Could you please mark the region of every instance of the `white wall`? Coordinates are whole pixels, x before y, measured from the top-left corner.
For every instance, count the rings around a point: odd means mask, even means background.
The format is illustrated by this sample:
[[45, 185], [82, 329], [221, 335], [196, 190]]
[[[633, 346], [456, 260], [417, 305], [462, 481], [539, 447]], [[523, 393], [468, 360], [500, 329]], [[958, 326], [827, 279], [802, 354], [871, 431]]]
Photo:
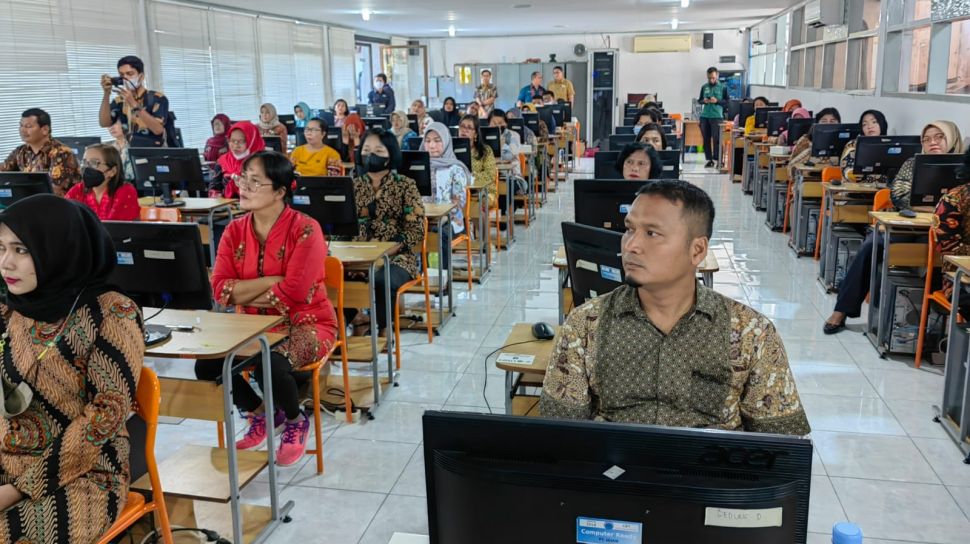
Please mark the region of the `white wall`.
[[765, 96], [772, 100], [781, 103], [793, 98], [800, 100], [807, 109], [814, 111], [830, 106], [838, 109], [844, 121], [853, 122], [858, 119], [862, 112], [869, 109], [875, 109], [884, 113], [887, 118], [890, 134], [919, 134], [926, 123], [935, 120], [949, 120], [957, 123], [964, 138], [970, 137], [970, 104], [932, 100], [854, 95], [838, 92], [807, 91], [773, 87], [751, 86], [751, 96]]
[[[667, 112], [689, 112], [692, 98], [696, 97], [704, 81], [706, 68], [718, 64], [718, 56], [735, 55], [741, 64], [747, 64], [747, 37], [736, 30], [714, 32], [714, 48], [709, 50], [702, 49], [702, 33], [692, 33], [692, 50], [688, 53], [632, 53], [634, 34], [591, 35], [581, 34], [567, 34], [556, 36], [479, 38], [454, 38], [422, 41], [429, 45], [430, 69], [433, 76], [454, 76], [454, 64], [473, 63], [522, 62], [529, 58], [539, 58], [546, 62], [553, 52], [561, 62], [580, 60], [573, 52], [575, 44], [582, 43], [588, 49], [619, 48], [618, 95], [624, 101], [627, 93], [658, 92]], [[723, 65], [733, 69], [738, 65]]]

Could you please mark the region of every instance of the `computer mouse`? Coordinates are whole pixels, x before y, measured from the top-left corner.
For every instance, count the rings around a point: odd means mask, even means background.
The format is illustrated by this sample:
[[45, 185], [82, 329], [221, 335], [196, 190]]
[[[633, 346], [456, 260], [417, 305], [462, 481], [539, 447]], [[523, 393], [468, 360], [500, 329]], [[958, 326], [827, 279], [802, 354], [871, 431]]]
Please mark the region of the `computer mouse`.
[[838, 186], [842, 185], [843, 182], [841, 180], [837, 179], [829, 182], [830, 184], [834, 186]]
[[532, 333], [535, 338], [539, 340], [549, 340], [554, 338], [555, 334], [554, 330], [551, 326], [544, 322], [538, 322], [533, 325], [532, 329]]
[[910, 209], [904, 209], [899, 212], [900, 216], [908, 218], [916, 218], [918, 214], [914, 211]]

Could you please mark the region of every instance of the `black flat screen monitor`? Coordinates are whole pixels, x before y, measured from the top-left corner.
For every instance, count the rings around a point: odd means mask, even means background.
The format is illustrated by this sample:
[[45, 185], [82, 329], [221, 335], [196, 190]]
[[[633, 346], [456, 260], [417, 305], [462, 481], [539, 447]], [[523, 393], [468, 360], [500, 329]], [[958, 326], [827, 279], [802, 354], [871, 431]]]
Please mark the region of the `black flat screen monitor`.
[[616, 169], [616, 162], [620, 153], [619, 151], [599, 151], [594, 156], [594, 179], [614, 179], [619, 180], [623, 179], [622, 173]]
[[519, 135], [520, 142], [526, 142], [524, 129], [525, 125], [524, 119], [520, 118], [508, 118], [507, 121], [508, 129], [514, 132]]
[[100, 144], [102, 139], [99, 137], [59, 137], [54, 139], [69, 148], [73, 153], [77, 159], [79, 164], [82, 159], [85, 149], [90, 146]]
[[317, 221], [328, 236], [358, 236], [358, 213], [355, 203], [353, 178], [349, 176], [344, 177], [298, 177], [292, 199], [293, 208], [304, 213]]
[[767, 122], [766, 127], [768, 136], [777, 137], [787, 126], [792, 112], [772, 111], [767, 114]]
[[578, 306], [593, 298], [606, 294], [623, 284], [623, 267], [620, 255], [622, 234], [614, 231], [571, 222], [562, 222], [561, 225], [574, 304]]
[[179, 309], [210, 310], [213, 304], [212, 293], [199, 226], [194, 223], [130, 222], [115, 222], [105, 221], [104, 226], [114, 242], [118, 263], [107, 282], [117, 286], [140, 306]]
[[571, 123], [573, 117], [572, 106], [569, 102], [565, 102], [559, 105], [563, 108], [563, 115], [564, 123]]
[[781, 108], [777, 106], [769, 106], [767, 107], [755, 108], [755, 129], [767, 129], [767, 122], [768, 114], [772, 112], [776, 112], [781, 110]]
[[558, 106], [542, 106], [537, 108], [537, 113], [540, 119], [546, 124], [546, 128], [552, 133], [554, 129], [562, 126], [560, 120], [562, 116], [562, 108]]
[[198, 149], [190, 148], [133, 148], [128, 149], [129, 158], [134, 168], [136, 189], [142, 194], [160, 197], [162, 201], [154, 205], [161, 207], [184, 205], [182, 201], [172, 200], [171, 190], [181, 190], [203, 194], [208, 189], [203, 175]]
[[430, 544], [561, 543], [720, 544], [805, 544], [807, 535], [813, 445], [809, 439], [759, 433], [676, 428], [606, 422], [433, 411], [423, 413], [424, 460]]
[[635, 125], [621, 125], [614, 128], [614, 134], [621, 135], [630, 134], [634, 134]]
[[803, 136], [811, 131], [811, 128], [815, 122], [813, 118], [809, 117], [810, 118], [790, 118], [788, 122], [788, 126], [787, 145], [793, 145]]
[[539, 114], [534, 112], [523, 112], [522, 116], [525, 126], [529, 128], [532, 132], [538, 136], [540, 134], [539, 127]]
[[488, 126], [483, 126], [479, 128], [479, 138], [481, 138], [484, 144], [491, 149], [495, 158], [501, 158], [501, 128]]
[[564, 105], [555, 104], [557, 105], [549, 105], [538, 108], [540, 118], [543, 118], [542, 110], [548, 110], [550, 115], [555, 123], [556, 127], [563, 127], [567, 119], [566, 114], [566, 109]]
[[326, 123], [328, 127], [335, 127], [335, 118], [333, 112], [329, 111], [319, 111], [316, 116], [322, 120]]
[[728, 103], [727, 107], [724, 108], [725, 116], [725, 120], [732, 120], [740, 114], [740, 110], [741, 100], [730, 99]]
[[621, 151], [625, 146], [634, 142], [635, 136], [632, 134], [614, 134], [609, 136], [609, 150], [614, 151]]
[[264, 141], [266, 150], [271, 150], [282, 154], [282, 139], [278, 136], [263, 136]]
[[861, 136], [857, 139], [855, 163], [853, 169], [853, 173], [858, 176], [869, 175], [880, 175], [889, 178], [894, 177], [904, 162], [909, 158], [921, 152], [922, 148], [921, 139], [919, 135], [901, 136]]
[[[296, 119], [294, 114], [282, 114], [278, 116], [279, 120], [286, 128], [288, 135], [297, 135]], [[306, 115], [309, 115], [309, 112], [306, 112]]]
[[380, 116], [385, 116], [387, 113], [387, 108], [385, 104], [371, 104], [370, 107], [372, 113], [375, 117]]
[[407, 114], [408, 122], [409, 126], [411, 130], [420, 135], [421, 131], [418, 121], [418, 116], [415, 114]]
[[629, 116], [624, 116], [623, 123], [625, 125], [635, 125], [639, 116], [635, 115], [627, 115]]
[[746, 125], [747, 118], [754, 114], [755, 109], [753, 102], [742, 102], [739, 106], [739, 128], [743, 129]]
[[422, 196], [432, 196], [430, 158], [428, 151], [402, 151], [402, 163], [398, 173], [414, 180], [418, 188], [419, 192]]
[[387, 130], [389, 129], [390, 125], [389, 119], [385, 117], [367, 117], [362, 119], [367, 129], [371, 129], [377, 127]]
[[814, 124], [812, 131], [812, 147], [811, 156], [824, 158], [831, 157], [840, 157], [845, 145], [859, 136], [861, 129], [858, 124]]
[[663, 150], [658, 152], [662, 165], [660, 179], [679, 179], [680, 171], [680, 165], [681, 151], [679, 150], [674, 149], [670, 150]]
[[23, 172], [0, 172], [0, 209], [5, 209], [21, 199], [37, 194], [48, 194], [52, 193], [51, 181], [48, 173], [44, 172], [27, 173]]
[[354, 105], [354, 110], [358, 115], [362, 117], [366, 116], [368, 109], [369, 104], [363, 104], [359, 103]]
[[413, 136], [404, 140], [404, 145], [402, 151], [408, 150], [409, 151], [419, 151], [423, 141], [423, 137]]
[[647, 180], [622, 180], [576, 179], [574, 191], [575, 205], [575, 221], [582, 224], [612, 230], [619, 232], [624, 230], [624, 219], [636, 197], [636, 193]]
[[452, 138], [457, 138], [459, 130], [458, 127], [454, 126], [455, 127], [449, 127], [448, 129], [450, 134]]
[[452, 140], [452, 144], [453, 150], [456, 156], [468, 169], [470, 172], [472, 169], [471, 156], [471, 146], [469, 138], [453, 137]]
[[917, 154], [915, 157], [910, 202], [911, 207], [935, 207], [942, 196], [952, 189], [969, 181], [959, 179], [956, 172], [963, 164], [963, 154]]

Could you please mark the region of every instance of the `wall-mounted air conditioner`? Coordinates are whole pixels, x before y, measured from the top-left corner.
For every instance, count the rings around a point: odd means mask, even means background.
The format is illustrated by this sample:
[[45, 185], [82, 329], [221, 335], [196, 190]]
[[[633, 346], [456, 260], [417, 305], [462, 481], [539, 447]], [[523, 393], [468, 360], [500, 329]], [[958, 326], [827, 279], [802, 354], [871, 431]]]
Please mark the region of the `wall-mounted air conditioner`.
[[633, 41], [633, 52], [638, 53], [677, 52], [689, 52], [691, 47], [691, 36], [688, 34], [679, 35], [669, 34], [657, 34], [659, 35], [636, 36]]
[[818, 27], [839, 25], [844, 24], [845, 8], [844, 0], [815, 0], [805, 5], [804, 10], [804, 20], [806, 25], [818, 28]]

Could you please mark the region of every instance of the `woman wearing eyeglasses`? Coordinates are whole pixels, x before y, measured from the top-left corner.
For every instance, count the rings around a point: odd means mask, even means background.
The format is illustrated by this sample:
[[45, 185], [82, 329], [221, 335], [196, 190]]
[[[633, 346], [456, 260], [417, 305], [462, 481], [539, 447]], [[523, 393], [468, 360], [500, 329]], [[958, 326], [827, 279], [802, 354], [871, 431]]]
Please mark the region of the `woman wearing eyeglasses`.
[[340, 175], [342, 171], [340, 156], [337, 151], [325, 143], [325, 137], [328, 128], [326, 122], [318, 118], [313, 118], [306, 122], [304, 129], [306, 143], [294, 149], [291, 154], [290, 158], [297, 172], [302, 176], [317, 176]]
[[93, 212], [81, 204], [52, 195], [38, 195], [21, 200], [0, 213], [0, 267], [7, 293], [5, 305], [0, 306], [0, 380], [4, 386], [0, 419], [0, 542], [65, 542], [91, 544], [98, 541], [124, 507], [130, 482], [129, 438], [124, 425], [132, 408], [143, 361], [144, 341], [141, 312], [133, 302], [107, 285], [117, 260], [113, 243]]
[[64, 195], [67, 199], [77, 201], [87, 206], [96, 213], [101, 220], [109, 221], [137, 221], [141, 215], [136, 188], [124, 180], [121, 155], [117, 149], [109, 144], [98, 144], [86, 148], [82, 162], [82, 184], [75, 185]]
[[[335, 339], [337, 323], [333, 307], [327, 296], [324, 259], [328, 252], [327, 244], [317, 221], [289, 207], [295, 174], [292, 165], [284, 155], [273, 151], [262, 151], [245, 160], [242, 175], [234, 180], [240, 195], [239, 206], [249, 214], [231, 222], [220, 240], [211, 282], [215, 298], [221, 305], [241, 307], [246, 314], [281, 315], [286, 319], [274, 331], [287, 334], [287, 339], [271, 352], [272, 388], [276, 412], [272, 417], [274, 428], [283, 426], [276, 461], [280, 466], [289, 466], [300, 460], [305, 452], [309, 423], [300, 406], [299, 386], [308, 379], [310, 374], [299, 369], [319, 360], [329, 352]], [[264, 411], [263, 400], [241, 374], [233, 375], [233, 402], [246, 415], [249, 423], [244, 436], [236, 442], [237, 449], [255, 449], [265, 444], [267, 415]], [[199, 360], [194, 368], [198, 379], [213, 380], [222, 374], [222, 360]], [[262, 390], [265, 384], [261, 363], [257, 364], [254, 375]]]
[[624, 180], [638, 180], [659, 179], [662, 172], [662, 163], [656, 150], [651, 146], [644, 143], [636, 143], [625, 146], [618, 156], [615, 167], [623, 176]]

